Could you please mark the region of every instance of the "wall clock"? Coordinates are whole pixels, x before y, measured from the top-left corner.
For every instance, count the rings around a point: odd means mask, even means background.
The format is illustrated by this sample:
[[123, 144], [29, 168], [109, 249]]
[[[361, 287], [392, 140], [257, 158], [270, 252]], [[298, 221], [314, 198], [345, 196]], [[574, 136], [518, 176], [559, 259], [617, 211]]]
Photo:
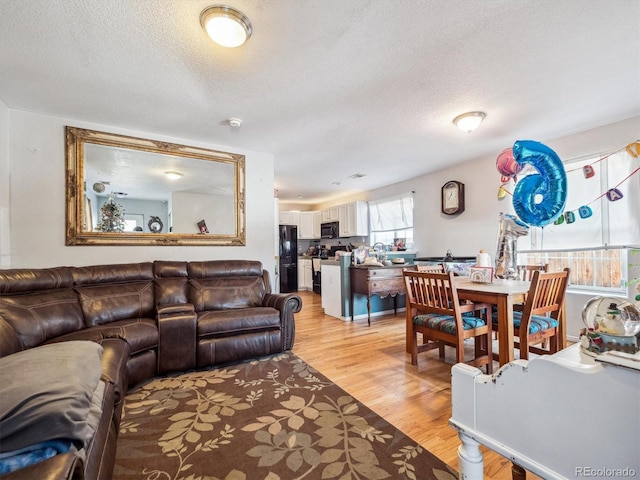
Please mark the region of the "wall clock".
[[465, 208], [464, 193], [464, 184], [457, 181], [449, 181], [442, 186], [441, 209], [442, 213], [449, 215], [459, 214], [463, 212]]
[[159, 217], [155, 216], [151, 216], [149, 221], [148, 224], [149, 230], [154, 233], [158, 233], [162, 231], [163, 225], [163, 224]]

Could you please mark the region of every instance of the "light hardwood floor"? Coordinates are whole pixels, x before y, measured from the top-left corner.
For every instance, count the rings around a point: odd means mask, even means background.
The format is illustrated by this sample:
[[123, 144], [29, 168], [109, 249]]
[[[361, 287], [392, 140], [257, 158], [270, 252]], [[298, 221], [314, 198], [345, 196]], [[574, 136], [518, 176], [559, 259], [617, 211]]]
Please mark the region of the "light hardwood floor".
[[[446, 348], [446, 363], [441, 361], [436, 350], [420, 354], [417, 367], [411, 365], [409, 354], [405, 353], [405, 313], [399, 311], [397, 315], [373, 317], [369, 328], [366, 320], [345, 321], [323, 314], [320, 295], [309, 292], [299, 292], [303, 302], [302, 311], [296, 315], [296, 337], [293, 352], [345, 390], [434, 454], [457, 470], [457, 449], [459, 444], [457, 433], [447, 424], [451, 414], [451, 394], [450, 373], [451, 367], [455, 362], [453, 349]], [[485, 478], [499, 480], [511, 479], [511, 462], [489, 450], [483, 448], [485, 467]], [[527, 479], [540, 478], [527, 472]]]

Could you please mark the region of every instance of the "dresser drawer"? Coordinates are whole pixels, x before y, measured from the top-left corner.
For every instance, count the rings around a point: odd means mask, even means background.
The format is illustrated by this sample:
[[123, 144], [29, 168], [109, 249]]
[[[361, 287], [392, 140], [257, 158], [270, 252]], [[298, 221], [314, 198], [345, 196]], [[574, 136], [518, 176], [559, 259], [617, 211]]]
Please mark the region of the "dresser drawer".
[[370, 293], [384, 296], [391, 294], [404, 294], [405, 292], [404, 281], [402, 277], [383, 277], [379, 278], [371, 278], [370, 284]]
[[378, 278], [402, 278], [403, 274], [402, 273], [402, 268], [373, 268], [369, 270], [369, 276], [371, 281], [372, 281]]

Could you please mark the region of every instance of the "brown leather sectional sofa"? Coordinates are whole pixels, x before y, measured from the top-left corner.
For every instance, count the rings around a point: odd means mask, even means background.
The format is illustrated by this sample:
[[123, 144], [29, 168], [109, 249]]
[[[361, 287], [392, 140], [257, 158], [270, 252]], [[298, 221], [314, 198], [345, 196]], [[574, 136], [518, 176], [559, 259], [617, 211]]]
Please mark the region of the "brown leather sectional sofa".
[[[159, 261], [145, 263], [28, 269], [0, 270], [0, 358], [43, 345], [74, 340], [90, 340], [102, 344], [102, 382], [106, 385], [101, 401], [101, 417], [94, 434], [86, 446], [83, 460], [76, 453], [64, 453], [7, 475], [2, 478], [47, 479], [66, 478], [107, 479], [112, 475], [122, 403], [127, 388], [156, 375], [254, 358], [292, 349], [295, 332], [294, 314], [301, 310], [301, 298], [294, 294], [271, 294], [268, 272], [257, 261], [223, 260], [199, 262]], [[23, 371], [15, 375], [28, 375], [29, 365]]]

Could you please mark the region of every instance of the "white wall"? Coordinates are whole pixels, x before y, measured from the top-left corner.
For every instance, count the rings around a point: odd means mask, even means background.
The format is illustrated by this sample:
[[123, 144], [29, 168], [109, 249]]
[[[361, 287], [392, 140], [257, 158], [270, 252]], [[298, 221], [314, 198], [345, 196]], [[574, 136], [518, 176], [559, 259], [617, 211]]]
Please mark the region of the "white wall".
[[[274, 274], [274, 231], [273, 189], [274, 181], [273, 155], [228, 148], [224, 146], [165, 136], [84, 122], [76, 119], [67, 119], [14, 110], [9, 110], [11, 133], [9, 141], [11, 243], [10, 264], [12, 268], [140, 262], [159, 259], [174, 260], [248, 259], [261, 261], [270, 274]], [[246, 246], [219, 247], [211, 246], [65, 246], [65, 154], [64, 131], [65, 125], [165, 141], [242, 154], [246, 156]]]
[[10, 265], [10, 218], [9, 213], [10, 209], [9, 158], [9, 110], [4, 103], [0, 102], [0, 267], [6, 267]]
[[[317, 209], [356, 200], [376, 200], [414, 191], [414, 230], [415, 248], [420, 256], [443, 256], [449, 248], [455, 256], [473, 256], [481, 249], [485, 249], [494, 256], [497, 243], [498, 213], [513, 211], [509, 195], [503, 200], [497, 200], [497, 192], [500, 185], [500, 176], [495, 167], [496, 156], [474, 159], [463, 164], [385, 187], [316, 206]], [[611, 153], [638, 139], [640, 132], [640, 116], [623, 121], [607, 125], [576, 134], [555, 139], [533, 139], [550, 146], [564, 161], [592, 154]], [[456, 180], [465, 184], [465, 212], [456, 216], [448, 216], [441, 213], [440, 206], [441, 186], [449, 180]]]
[[[414, 191], [414, 230], [415, 248], [420, 256], [443, 256], [449, 248], [455, 256], [473, 256], [483, 247], [495, 258], [499, 212], [513, 212], [510, 197], [497, 201], [497, 190], [501, 183], [500, 176], [495, 167], [496, 156], [476, 159], [463, 164], [420, 177], [318, 206], [318, 209], [353, 200], [376, 200]], [[627, 120], [603, 126], [577, 134], [554, 139], [537, 139], [554, 150], [563, 161], [594, 154], [604, 154], [613, 152], [638, 139], [640, 134], [640, 117], [635, 117]], [[440, 213], [440, 202], [441, 186], [449, 180], [458, 180], [465, 184], [465, 212], [457, 216], [449, 217]], [[576, 340], [583, 325], [581, 314], [584, 304], [598, 293], [568, 292], [567, 297], [567, 335], [572, 340]], [[635, 243], [640, 244], [640, 239]]]
[[234, 200], [232, 195], [225, 195], [198, 194], [187, 192], [174, 192], [172, 196], [172, 206], [173, 226], [174, 232], [194, 234], [200, 232], [197, 225], [199, 221], [204, 220], [209, 231], [221, 234], [232, 235], [235, 233], [234, 209], [228, 207], [233, 204]]

